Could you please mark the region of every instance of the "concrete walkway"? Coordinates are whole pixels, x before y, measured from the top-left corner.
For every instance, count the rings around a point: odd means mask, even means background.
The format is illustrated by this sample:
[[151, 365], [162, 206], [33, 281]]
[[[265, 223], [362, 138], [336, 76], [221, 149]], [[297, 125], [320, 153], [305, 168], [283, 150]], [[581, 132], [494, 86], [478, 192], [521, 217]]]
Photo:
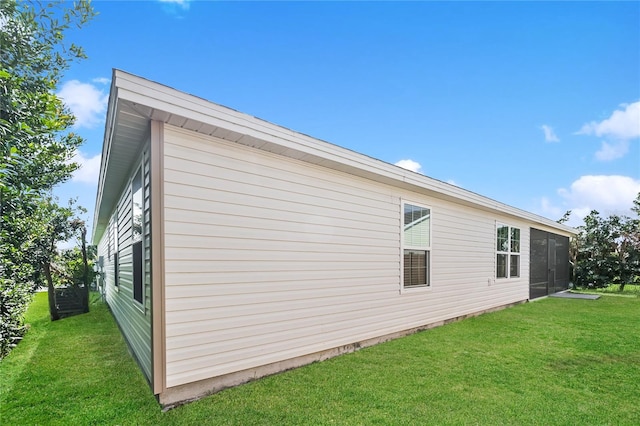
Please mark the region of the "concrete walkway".
[[577, 299], [596, 300], [600, 298], [600, 295], [590, 294], [574, 293], [566, 291], [565, 292], [555, 293], [548, 296], [551, 297], [564, 298]]

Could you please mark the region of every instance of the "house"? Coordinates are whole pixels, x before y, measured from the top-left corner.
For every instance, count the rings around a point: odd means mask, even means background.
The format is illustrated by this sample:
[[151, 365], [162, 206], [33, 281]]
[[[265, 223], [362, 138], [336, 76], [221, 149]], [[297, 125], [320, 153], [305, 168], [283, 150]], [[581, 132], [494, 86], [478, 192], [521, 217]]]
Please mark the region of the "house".
[[98, 247], [101, 276], [108, 304], [160, 404], [169, 406], [260, 377], [347, 352], [459, 318], [502, 308], [569, 287], [568, 241], [574, 229], [460, 188], [313, 138], [116, 69], [112, 77], [92, 238]]

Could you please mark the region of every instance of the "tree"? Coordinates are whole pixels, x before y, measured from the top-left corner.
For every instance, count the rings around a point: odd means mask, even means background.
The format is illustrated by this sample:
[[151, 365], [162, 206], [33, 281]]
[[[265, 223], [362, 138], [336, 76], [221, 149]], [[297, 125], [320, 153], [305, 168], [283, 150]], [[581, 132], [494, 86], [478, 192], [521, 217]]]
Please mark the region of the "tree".
[[640, 281], [640, 192], [634, 201], [634, 205], [631, 210], [636, 214], [636, 218], [626, 218], [620, 225], [620, 234], [618, 255], [619, 259], [620, 292], [624, 289], [625, 284]]
[[85, 262], [85, 255], [83, 254], [82, 247], [74, 247], [69, 249], [61, 250], [56, 261], [63, 270], [67, 281], [76, 285], [86, 285], [89, 287], [94, 283], [97, 274], [94, 269], [97, 253], [96, 246], [90, 245], [85, 245], [86, 257], [86, 265]]
[[55, 302], [55, 290], [52, 272], [52, 265], [57, 251], [56, 246], [57, 242], [69, 240], [74, 232], [71, 224], [72, 217], [74, 213], [71, 206], [66, 208], [60, 206], [51, 199], [45, 199], [36, 213], [45, 217], [33, 217], [35, 223], [39, 224], [42, 228], [37, 230], [38, 242], [34, 252], [36, 259], [44, 273], [47, 286], [50, 315], [52, 321], [60, 319]]
[[[87, 231], [84, 221], [76, 218], [70, 223], [71, 227], [75, 232], [79, 238], [80, 246], [79, 250], [75, 250], [74, 253], [79, 251], [81, 262], [81, 268], [77, 267], [73, 268], [74, 264], [69, 264], [67, 269], [71, 274], [73, 284], [77, 287], [80, 282], [82, 285], [83, 302], [84, 312], [89, 312], [89, 297], [90, 285], [95, 276], [93, 269], [93, 260], [95, 257], [95, 250], [91, 250], [91, 246], [87, 247], [86, 235]], [[82, 270], [80, 280], [79, 273], [78, 269]], [[89, 256], [91, 256], [91, 265], [90, 262]], [[87, 211], [81, 208], [83, 212]]]
[[562, 218], [561, 217], [558, 221], [557, 219], [557, 223], [562, 224], [566, 223], [570, 218], [572, 212], [573, 211], [570, 210], [566, 211]]
[[575, 270], [576, 283], [581, 286], [592, 287], [606, 287], [613, 280], [617, 266], [617, 258], [615, 254], [616, 243], [615, 230], [608, 218], [601, 218], [598, 211], [594, 210], [585, 217], [583, 226], [579, 227], [580, 231], [576, 239], [578, 252]]
[[65, 32], [73, 26], [80, 27], [95, 15], [89, 1], [81, 0], [69, 8], [67, 3], [61, 0], [53, 0], [44, 6], [37, 2], [0, 0], [0, 358], [6, 355], [23, 334], [22, 316], [33, 292], [42, 281], [44, 247], [49, 247], [52, 237], [50, 219], [46, 214], [56, 208], [50, 194], [53, 187], [69, 179], [78, 166], [72, 159], [83, 139], [68, 130], [75, 120], [54, 92], [64, 72], [75, 61], [85, 57], [81, 47], [64, 43]]
[[575, 240], [576, 261], [574, 270], [576, 282], [579, 286], [594, 287], [605, 287], [610, 284], [619, 284], [621, 292], [626, 284], [640, 280], [640, 192], [636, 198], [632, 211], [637, 214], [635, 218], [617, 215], [611, 215], [607, 218], [602, 218], [597, 210], [592, 211], [584, 220], [584, 224], [578, 228], [580, 231]]

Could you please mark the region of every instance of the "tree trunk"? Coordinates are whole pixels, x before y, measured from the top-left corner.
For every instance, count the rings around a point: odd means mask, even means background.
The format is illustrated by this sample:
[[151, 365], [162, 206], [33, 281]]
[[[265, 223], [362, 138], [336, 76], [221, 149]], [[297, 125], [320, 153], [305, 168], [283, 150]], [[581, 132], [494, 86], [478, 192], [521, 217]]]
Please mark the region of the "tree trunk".
[[83, 260], [84, 269], [83, 276], [84, 287], [83, 300], [83, 307], [85, 313], [89, 312], [89, 285], [88, 281], [89, 269], [86, 246], [86, 229], [83, 225], [81, 228], [81, 248]]
[[50, 264], [48, 261], [44, 261], [43, 268], [45, 276], [47, 282], [48, 292], [48, 296], [50, 315], [51, 321], [55, 321], [60, 319], [57, 308], [55, 302], [55, 291], [52, 278]]

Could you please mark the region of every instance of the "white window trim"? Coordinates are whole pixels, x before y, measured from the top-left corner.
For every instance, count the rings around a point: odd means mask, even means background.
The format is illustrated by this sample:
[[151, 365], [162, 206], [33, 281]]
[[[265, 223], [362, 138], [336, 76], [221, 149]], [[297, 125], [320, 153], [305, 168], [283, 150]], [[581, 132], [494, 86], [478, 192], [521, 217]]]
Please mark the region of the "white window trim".
[[[501, 222], [496, 221], [493, 245], [494, 243], [494, 280], [497, 282], [504, 282], [518, 280], [522, 278], [522, 228], [518, 226], [515, 226]], [[508, 227], [508, 239], [507, 241], [508, 251], [499, 251], [497, 245], [498, 227]], [[506, 272], [507, 276], [505, 277], [497, 277], [497, 267], [498, 269], [497, 258], [497, 254], [502, 254], [507, 256]], [[520, 232], [520, 252], [511, 252], [511, 229], [518, 229]], [[518, 269], [519, 275], [512, 277], [511, 274], [511, 255], [517, 255], [519, 259]]]
[[[433, 208], [423, 203], [401, 198], [400, 207], [400, 290], [400, 294], [420, 293], [423, 292], [431, 291], [432, 285], [432, 261], [433, 235], [432, 231], [433, 225]], [[430, 212], [429, 216], [430, 220], [429, 225], [429, 247], [405, 245], [404, 231], [405, 227], [404, 218], [404, 211], [407, 204], [428, 209]], [[427, 277], [428, 285], [405, 287], [404, 282], [404, 249], [424, 250], [429, 252], [429, 259]], [[426, 220], [426, 217], [421, 220]]]

